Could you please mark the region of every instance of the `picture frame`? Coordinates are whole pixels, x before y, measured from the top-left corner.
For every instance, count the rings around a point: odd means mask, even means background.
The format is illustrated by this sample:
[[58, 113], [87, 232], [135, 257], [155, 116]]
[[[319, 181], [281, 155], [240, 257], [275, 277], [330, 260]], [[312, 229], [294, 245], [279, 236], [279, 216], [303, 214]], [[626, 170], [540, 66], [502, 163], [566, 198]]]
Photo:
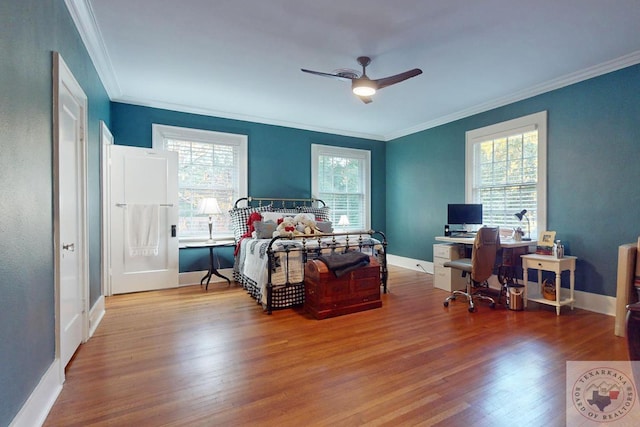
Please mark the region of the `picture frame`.
[[539, 237], [538, 246], [546, 246], [551, 247], [554, 245], [556, 232], [554, 231], [544, 231], [542, 232], [541, 232]]

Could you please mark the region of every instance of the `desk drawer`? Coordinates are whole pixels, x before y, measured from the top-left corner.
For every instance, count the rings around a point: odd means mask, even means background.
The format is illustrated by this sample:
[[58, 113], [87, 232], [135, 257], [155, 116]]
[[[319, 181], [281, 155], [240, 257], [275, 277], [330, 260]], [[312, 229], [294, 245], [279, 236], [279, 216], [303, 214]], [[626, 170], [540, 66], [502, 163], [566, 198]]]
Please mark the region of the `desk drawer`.
[[529, 268], [538, 269], [548, 271], [554, 271], [554, 272], [558, 270], [559, 266], [558, 262], [554, 261], [536, 260], [527, 260], [527, 267]]
[[434, 257], [433, 261], [434, 267], [435, 268], [437, 267], [444, 268], [444, 263], [450, 261], [449, 259], [437, 257]]
[[460, 246], [455, 244], [433, 244], [433, 254], [434, 258], [442, 258], [448, 260], [453, 260], [461, 258], [460, 251]]
[[454, 290], [461, 290], [466, 288], [466, 282], [467, 278], [462, 276], [462, 273], [458, 270], [452, 270], [451, 268], [435, 265], [434, 268], [434, 287], [440, 289], [450, 292]]

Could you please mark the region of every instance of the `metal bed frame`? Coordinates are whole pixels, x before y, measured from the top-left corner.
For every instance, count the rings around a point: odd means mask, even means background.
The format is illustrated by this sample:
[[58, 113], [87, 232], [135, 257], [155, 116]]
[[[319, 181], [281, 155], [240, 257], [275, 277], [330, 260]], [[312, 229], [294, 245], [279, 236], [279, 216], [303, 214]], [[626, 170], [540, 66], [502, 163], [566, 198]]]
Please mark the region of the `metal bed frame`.
[[[287, 308], [302, 304], [304, 300], [304, 280], [299, 283], [290, 281], [287, 268], [285, 285], [273, 285], [272, 280], [272, 273], [275, 267], [277, 254], [284, 252], [285, 262], [288, 262], [293, 253], [300, 252], [303, 264], [303, 270], [306, 262], [318, 258], [321, 249], [329, 249], [333, 252], [344, 252], [352, 250], [362, 251], [369, 248], [374, 252], [375, 246], [382, 245], [382, 251], [377, 251], [377, 258], [380, 265], [380, 281], [384, 293], [387, 293], [387, 285], [388, 273], [386, 255], [387, 242], [385, 234], [381, 231], [369, 230], [342, 232], [317, 235], [278, 236], [272, 238], [267, 248], [268, 264], [268, 279], [265, 311], [270, 315], [274, 309]], [[318, 207], [326, 207], [325, 202], [319, 199], [311, 198], [262, 198], [246, 197], [237, 200], [234, 204], [234, 208], [239, 208], [238, 204], [245, 200], [248, 206], [255, 206], [251, 203], [257, 202], [259, 206], [264, 206], [264, 202], [282, 204], [274, 208], [295, 208], [299, 206], [310, 206], [322, 204]], [[274, 243], [279, 240], [291, 240], [300, 241], [300, 245], [291, 247], [287, 246], [283, 251], [274, 251]], [[292, 301], [291, 305], [274, 307], [274, 303], [280, 303], [280, 298]], [[364, 240], [363, 235], [380, 242], [374, 244]], [[310, 241], [317, 241], [317, 245], [308, 246]], [[340, 236], [344, 236], [344, 239], [336, 240]], [[332, 238], [328, 243], [327, 238]]]

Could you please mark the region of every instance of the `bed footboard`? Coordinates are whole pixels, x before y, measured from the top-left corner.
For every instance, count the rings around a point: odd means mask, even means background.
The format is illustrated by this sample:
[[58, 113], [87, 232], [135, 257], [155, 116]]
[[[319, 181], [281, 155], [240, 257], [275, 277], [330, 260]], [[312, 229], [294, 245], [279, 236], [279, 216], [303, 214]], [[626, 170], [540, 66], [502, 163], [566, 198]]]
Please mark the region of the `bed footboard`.
[[[383, 293], [387, 293], [388, 272], [386, 254], [387, 241], [384, 232], [370, 230], [368, 231], [348, 232], [318, 235], [303, 235], [288, 237], [282, 236], [274, 237], [268, 246], [267, 252], [268, 258], [268, 279], [266, 287], [266, 314], [271, 314], [275, 307], [280, 306], [281, 298], [285, 298], [295, 306], [304, 303], [304, 266], [308, 261], [313, 260], [322, 254], [335, 253], [341, 253], [354, 250], [367, 253], [376, 257], [380, 265], [380, 284], [383, 288]], [[278, 267], [284, 275], [283, 283], [274, 284], [274, 273]], [[294, 268], [289, 267], [293, 265], [301, 266], [302, 272]]]

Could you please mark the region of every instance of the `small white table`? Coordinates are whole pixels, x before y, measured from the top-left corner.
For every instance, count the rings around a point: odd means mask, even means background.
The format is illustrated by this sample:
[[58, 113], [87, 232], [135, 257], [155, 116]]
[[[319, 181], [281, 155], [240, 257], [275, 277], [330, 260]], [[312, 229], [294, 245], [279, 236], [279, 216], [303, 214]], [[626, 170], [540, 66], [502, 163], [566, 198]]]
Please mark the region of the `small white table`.
[[[574, 302], [575, 268], [577, 257], [573, 256], [565, 256], [561, 259], [554, 256], [534, 254], [521, 255], [525, 285], [524, 294], [524, 305], [527, 306], [527, 300], [529, 300], [544, 304], [555, 306], [557, 315], [560, 315], [560, 307], [566, 305], [570, 305], [572, 311]], [[542, 295], [542, 270], [547, 271], [555, 272], [556, 301], [545, 299]], [[528, 269], [538, 269], [538, 292], [529, 296]], [[566, 270], [570, 271], [570, 285], [568, 297], [561, 295], [561, 273]]]

